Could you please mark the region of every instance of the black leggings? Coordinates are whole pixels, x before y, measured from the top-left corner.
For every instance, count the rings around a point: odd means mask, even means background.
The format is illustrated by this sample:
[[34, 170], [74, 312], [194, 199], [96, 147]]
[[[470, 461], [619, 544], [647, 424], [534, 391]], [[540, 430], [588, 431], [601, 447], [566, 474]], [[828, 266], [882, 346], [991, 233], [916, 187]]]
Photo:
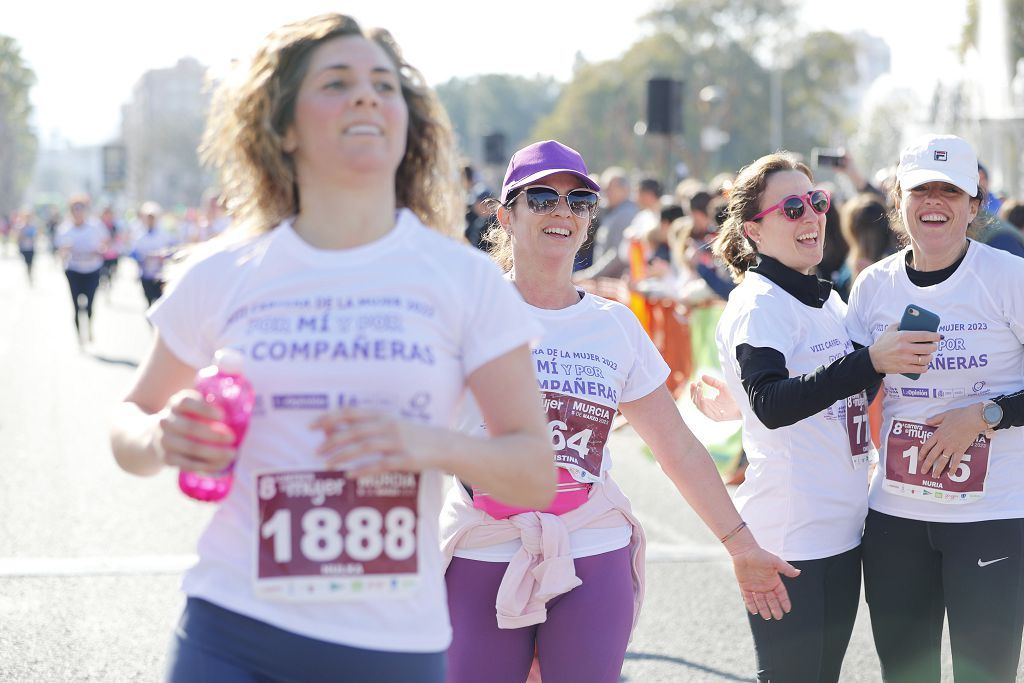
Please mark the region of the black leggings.
[[84, 311], [91, 321], [92, 315], [94, 298], [99, 282], [100, 275], [99, 270], [88, 273], [82, 273], [70, 270], [65, 270], [66, 276], [69, 284], [73, 306], [75, 329], [79, 329], [78, 313], [82, 308], [80, 297], [85, 297]]
[[164, 282], [160, 280], [145, 278], [140, 278], [143, 292], [149, 306], [150, 306], [162, 295]]
[[34, 257], [34, 250], [19, 250], [22, 256], [26, 265], [29, 275], [31, 275]]
[[838, 555], [816, 560], [789, 562], [802, 571], [796, 579], [782, 577], [792, 603], [792, 611], [779, 620], [765, 620], [757, 615], [748, 615], [756, 652], [759, 683], [825, 683], [838, 681], [844, 656], [853, 630], [860, 598], [861, 572], [861, 551], [859, 547]]
[[887, 515], [873, 510], [868, 514], [863, 542], [865, 587], [876, 648], [880, 657], [884, 680], [890, 683], [927, 683], [941, 680], [940, 650], [944, 616], [948, 619], [955, 682], [1014, 683], [1024, 631], [1024, 519], [1013, 519], [956, 523], [926, 522]]

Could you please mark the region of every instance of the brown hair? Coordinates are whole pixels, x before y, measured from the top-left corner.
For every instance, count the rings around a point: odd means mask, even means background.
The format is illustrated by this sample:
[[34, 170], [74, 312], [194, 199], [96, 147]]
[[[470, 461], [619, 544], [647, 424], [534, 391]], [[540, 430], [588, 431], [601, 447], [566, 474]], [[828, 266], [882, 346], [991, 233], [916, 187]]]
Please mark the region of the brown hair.
[[312, 53], [325, 42], [344, 36], [360, 36], [379, 45], [396, 67], [409, 116], [406, 150], [395, 176], [396, 205], [412, 210], [425, 224], [451, 231], [458, 222], [458, 200], [451, 128], [445, 111], [419, 72], [406, 61], [391, 35], [384, 29], [363, 30], [353, 18], [332, 12], [283, 26], [268, 35], [244, 71], [220, 85], [213, 99], [200, 151], [204, 162], [218, 169], [228, 210], [238, 223], [255, 232], [265, 232], [300, 210], [294, 165], [291, 155], [282, 150], [283, 139], [293, 122], [298, 92], [307, 71]]
[[748, 269], [756, 264], [757, 254], [756, 245], [747, 237], [743, 225], [760, 212], [760, 201], [770, 176], [781, 171], [799, 171], [813, 181], [811, 170], [787, 151], [780, 151], [760, 158], [740, 170], [730, 191], [726, 218], [712, 246], [713, 253], [726, 264], [734, 281], [740, 282]]
[[887, 209], [875, 193], [862, 193], [844, 204], [841, 211], [841, 228], [843, 237], [849, 246], [847, 261], [850, 265], [851, 275], [854, 279], [865, 266], [877, 262], [890, 252], [894, 242], [894, 236], [891, 229]]

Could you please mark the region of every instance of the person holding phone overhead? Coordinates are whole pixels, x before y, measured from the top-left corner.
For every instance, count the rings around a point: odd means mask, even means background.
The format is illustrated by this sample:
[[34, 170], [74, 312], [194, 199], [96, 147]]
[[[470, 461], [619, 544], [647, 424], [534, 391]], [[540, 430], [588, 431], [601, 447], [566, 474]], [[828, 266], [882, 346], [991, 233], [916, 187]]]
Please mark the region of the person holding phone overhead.
[[726, 220], [713, 247], [737, 282], [715, 332], [728, 393], [740, 399], [728, 411], [695, 393], [698, 407], [715, 419], [743, 417], [743, 446], [749, 460], [745, 481], [736, 492], [735, 502], [761, 544], [802, 571], [798, 579], [784, 578], [794, 610], [781, 622], [749, 616], [761, 681], [837, 681], [854, 623], [860, 594], [860, 541], [867, 505], [867, 466], [871, 451], [866, 409], [867, 394], [887, 373], [924, 372], [940, 335], [927, 332], [899, 332], [893, 323], [867, 348], [855, 348], [844, 328], [845, 305], [829, 283], [812, 274], [822, 258], [830, 193], [815, 187], [810, 169], [786, 152], [760, 158], [739, 172], [730, 195]]
[[967, 141], [951, 135], [926, 135], [902, 150], [893, 193], [895, 208], [893, 222], [909, 245], [863, 271], [852, 288], [846, 325], [852, 340], [865, 345], [878, 340], [885, 329], [915, 308], [923, 319], [928, 311], [940, 317], [940, 346], [921, 379], [886, 376], [880, 460], [873, 477], [863, 543], [865, 589], [876, 647], [886, 682], [939, 681], [943, 618], [948, 619], [955, 681], [1011, 682], [1016, 680], [1024, 625], [1024, 355], [1024, 273], [1019, 258], [972, 240], [981, 199], [975, 151]]

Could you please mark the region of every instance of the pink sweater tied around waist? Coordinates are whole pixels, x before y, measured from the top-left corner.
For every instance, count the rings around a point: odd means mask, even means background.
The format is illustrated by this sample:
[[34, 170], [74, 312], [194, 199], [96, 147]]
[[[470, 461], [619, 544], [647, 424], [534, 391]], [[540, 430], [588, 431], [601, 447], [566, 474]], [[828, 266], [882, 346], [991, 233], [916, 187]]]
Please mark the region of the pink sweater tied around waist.
[[606, 474], [601, 483], [595, 484], [587, 503], [560, 516], [538, 512], [526, 512], [504, 519], [496, 519], [475, 507], [464, 487], [457, 483], [450, 488], [440, 519], [441, 545], [445, 571], [457, 548], [480, 548], [520, 539], [523, 545], [511, 559], [498, 590], [495, 607], [498, 627], [504, 629], [519, 628], [544, 622], [546, 618], [546, 602], [581, 585], [571, 554], [569, 535], [571, 531], [586, 528], [613, 528], [629, 525], [633, 528], [630, 544], [634, 593], [633, 629], [635, 629], [644, 595], [645, 536], [639, 523], [632, 513], [630, 503], [614, 481]]

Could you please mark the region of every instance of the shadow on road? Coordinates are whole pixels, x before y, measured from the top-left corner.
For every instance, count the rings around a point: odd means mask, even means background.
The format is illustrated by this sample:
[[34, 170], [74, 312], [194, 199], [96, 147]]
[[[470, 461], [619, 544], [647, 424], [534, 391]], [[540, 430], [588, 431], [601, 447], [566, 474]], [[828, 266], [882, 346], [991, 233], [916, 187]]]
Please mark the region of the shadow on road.
[[94, 359], [100, 362], [113, 365], [120, 365], [134, 368], [138, 368], [138, 362], [132, 359], [112, 358], [97, 354], [88, 354]]
[[[682, 665], [690, 669], [714, 675], [726, 681], [740, 681], [745, 683], [752, 679], [740, 677], [730, 673], [681, 658], [658, 654], [627, 652], [625, 656], [625, 660], [650, 661], [656, 661], [665, 662]], [[631, 680], [627, 677], [621, 676], [619, 680], [623, 682]]]

